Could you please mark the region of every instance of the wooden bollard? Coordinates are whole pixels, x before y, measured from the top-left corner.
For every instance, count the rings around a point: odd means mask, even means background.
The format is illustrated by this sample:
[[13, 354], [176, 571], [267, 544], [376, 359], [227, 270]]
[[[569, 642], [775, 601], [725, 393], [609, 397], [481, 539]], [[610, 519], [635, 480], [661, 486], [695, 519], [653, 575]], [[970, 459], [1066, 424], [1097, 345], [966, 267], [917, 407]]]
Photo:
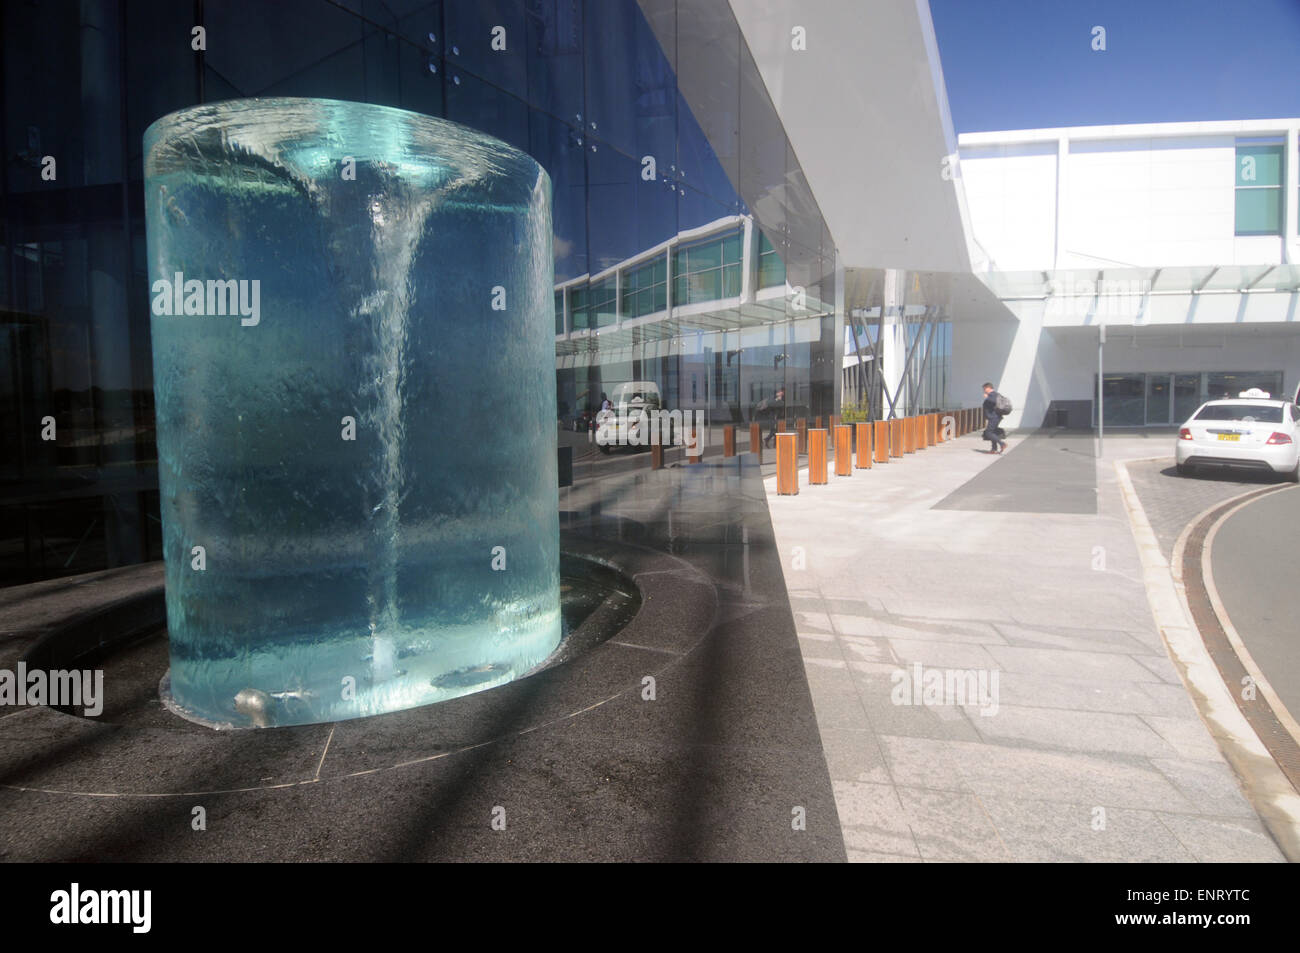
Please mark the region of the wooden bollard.
[[904, 454], [904, 423], [902, 418], [894, 418], [889, 421], [889, 458], [901, 458]]
[[872, 464], [873, 449], [872, 438], [872, 424], [860, 421], [856, 426], [857, 448], [857, 461], [856, 465], [858, 469], [870, 468]]
[[927, 442], [927, 446], [932, 447], [938, 443], [938, 413], [932, 413], [928, 415]]
[[723, 453], [724, 457], [734, 457], [736, 454], [736, 443], [735, 426], [728, 425], [723, 427]]
[[784, 418], [780, 418], [777, 422], [777, 433], [786, 432], [787, 428], [786, 425], [788, 421]]
[[823, 429], [823, 419], [821, 415], [815, 416], [815, 429]]
[[901, 449], [903, 454], [910, 454], [915, 452], [915, 429], [914, 418], [910, 417], [905, 417], [900, 420], [901, 438]]
[[878, 463], [887, 463], [890, 455], [890, 425], [885, 421], [876, 421], [873, 427], [874, 453], [874, 460]]
[[833, 429], [835, 452], [835, 475], [840, 476], [849, 476], [852, 472], [852, 454], [851, 450], [852, 434], [852, 427], [845, 425], [838, 425]]
[[687, 465], [698, 464], [702, 461], [702, 443], [700, 439], [700, 431], [698, 427], [693, 426], [688, 430], [689, 435], [686, 447], [686, 461]]
[[664, 465], [664, 449], [662, 443], [656, 442], [651, 445], [651, 468], [654, 470], [662, 469]]
[[807, 420], [804, 418], [796, 418], [796, 431], [798, 438], [798, 453], [803, 454], [807, 454]]
[[837, 414], [832, 414], [829, 418], [830, 427], [833, 431], [835, 427], [842, 425], [841, 419], [841, 415]]
[[945, 435], [944, 421], [949, 415], [945, 412], [941, 412], [936, 415], [937, 419], [936, 428], [936, 443], [939, 444], [945, 442]]
[[827, 430], [818, 428], [807, 430], [809, 479], [810, 485], [819, 485], [828, 483], [826, 454], [827, 448]]
[[751, 422], [749, 429], [749, 452], [757, 455], [757, 463], [762, 464], [762, 425], [758, 422]]
[[779, 433], [775, 437], [776, 449], [777, 490], [779, 495], [796, 495], [798, 491], [798, 476], [797, 434], [792, 432]]

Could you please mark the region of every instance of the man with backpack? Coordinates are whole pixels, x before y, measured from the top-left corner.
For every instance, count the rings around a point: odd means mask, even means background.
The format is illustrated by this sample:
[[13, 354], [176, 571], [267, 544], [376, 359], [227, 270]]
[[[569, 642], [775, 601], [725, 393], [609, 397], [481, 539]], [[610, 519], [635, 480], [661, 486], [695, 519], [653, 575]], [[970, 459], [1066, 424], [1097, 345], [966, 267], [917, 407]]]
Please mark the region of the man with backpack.
[[766, 419], [769, 424], [769, 431], [763, 441], [764, 448], [774, 443], [776, 432], [778, 415], [784, 408], [784, 398], [785, 392], [783, 388], [778, 388], [773, 398], [760, 401], [756, 408], [755, 418]]
[[1009, 399], [997, 392], [991, 383], [986, 382], [983, 386], [984, 397], [983, 410], [986, 422], [986, 427], [982, 435], [983, 439], [991, 442], [991, 453], [1001, 454], [1006, 448], [1007, 444], [1005, 431], [1000, 427], [1002, 419], [1012, 411], [1012, 405]]

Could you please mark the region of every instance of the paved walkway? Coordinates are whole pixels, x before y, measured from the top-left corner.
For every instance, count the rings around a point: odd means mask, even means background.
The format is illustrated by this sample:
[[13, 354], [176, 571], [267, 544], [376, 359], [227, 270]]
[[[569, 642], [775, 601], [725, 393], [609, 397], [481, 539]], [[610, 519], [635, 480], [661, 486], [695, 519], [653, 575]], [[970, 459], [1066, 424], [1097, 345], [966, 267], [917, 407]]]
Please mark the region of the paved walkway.
[[[1107, 462], [1074, 452], [1067, 495], [1045, 484], [1063, 478], [1047, 436], [1016, 437], [1003, 457], [977, 453], [978, 436], [969, 436], [816, 488], [803, 484], [797, 497], [779, 497], [768, 479], [768, 500], [849, 858], [862, 861], [1279, 861], [1282, 857], [1197, 714], [1152, 621], [1138, 555], [1110, 458], [1158, 453], [1152, 442], [1107, 438]], [[1022, 487], [990, 510], [937, 508], [970, 482], [977, 486]], [[1079, 487], [1095, 484], [1095, 505], [1081, 506]], [[1036, 502], [1055, 498], [1057, 512], [1034, 511]]]

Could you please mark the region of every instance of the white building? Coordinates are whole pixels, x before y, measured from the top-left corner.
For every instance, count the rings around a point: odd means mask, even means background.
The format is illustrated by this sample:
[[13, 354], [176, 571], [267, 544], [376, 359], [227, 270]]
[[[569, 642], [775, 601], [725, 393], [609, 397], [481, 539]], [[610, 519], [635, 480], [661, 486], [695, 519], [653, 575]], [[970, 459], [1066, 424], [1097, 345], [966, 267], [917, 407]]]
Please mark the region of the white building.
[[[1151, 124], [955, 135], [927, 0], [733, 2], [732, 8], [832, 234], [842, 275], [839, 314], [849, 332], [840, 385], [847, 396], [867, 392], [884, 415], [925, 407], [977, 405], [985, 379], [994, 382], [1015, 404], [1011, 427], [1094, 424], [1099, 351], [1104, 360], [1105, 423], [1117, 426], [1170, 425], [1188, 414], [1204, 398], [1255, 386], [1294, 397], [1300, 378], [1300, 237], [1297, 233], [1299, 120]], [[791, 50], [792, 29], [806, 37], [807, 55]]]
[[1150, 124], [969, 134], [959, 137], [959, 167], [973, 239], [986, 256], [974, 267], [1014, 320], [954, 322], [954, 388], [961, 393], [991, 377], [1023, 412], [1012, 421], [1025, 426], [1056, 422], [1058, 409], [1077, 425], [1092, 423], [1101, 325], [1106, 325], [1104, 411], [1107, 425], [1170, 425], [1186, 418], [1201, 400], [1255, 386], [1294, 397], [1300, 374], [1300, 326], [1296, 322], [1300, 243], [1297, 233], [1297, 141], [1300, 119], [1268, 121]]

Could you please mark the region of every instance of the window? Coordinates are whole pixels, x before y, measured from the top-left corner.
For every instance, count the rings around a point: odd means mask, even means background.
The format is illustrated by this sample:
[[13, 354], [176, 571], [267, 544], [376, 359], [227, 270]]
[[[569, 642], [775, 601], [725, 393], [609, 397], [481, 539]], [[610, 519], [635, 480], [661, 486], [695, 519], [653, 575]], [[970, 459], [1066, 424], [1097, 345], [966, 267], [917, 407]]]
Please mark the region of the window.
[[766, 235], [760, 232], [759, 239], [758, 285], [760, 289], [784, 284], [786, 280], [786, 269], [783, 261]]
[[1283, 220], [1282, 186], [1283, 176], [1283, 143], [1250, 142], [1238, 144], [1236, 149], [1235, 212], [1236, 236], [1281, 235]]
[[674, 252], [674, 306], [739, 296], [741, 292], [742, 233], [735, 231], [686, 246], [681, 246]]
[[1235, 404], [1210, 404], [1203, 408], [1195, 417], [1199, 420], [1226, 421], [1255, 421], [1269, 423], [1282, 423], [1282, 406]]
[[661, 255], [623, 273], [622, 311], [625, 317], [638, 317], [667, 309], [667, 255]]
[[615, 310], [616, 296], [614, 276], [610, 276], [585, 286], [570, 288], [569, 293], [570, 318], [572, 330], [594, 329], [613, 324], [617, 321]]
[[555, 332], [558, 335], [563, 334], [565, 330], [564, 325], [564, 290], [559, 290], [554, 292]]

